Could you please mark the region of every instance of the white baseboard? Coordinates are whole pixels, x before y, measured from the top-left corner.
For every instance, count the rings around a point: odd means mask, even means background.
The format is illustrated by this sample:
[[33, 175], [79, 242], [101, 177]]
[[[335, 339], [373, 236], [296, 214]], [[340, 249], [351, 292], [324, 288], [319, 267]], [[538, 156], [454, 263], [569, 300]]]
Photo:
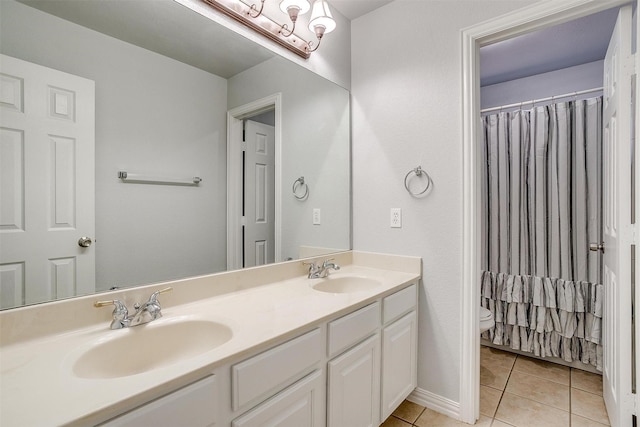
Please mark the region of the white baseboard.
[[460, 420], [460, 405], [459, 403], [419, 388], [416, 388], [407, 398], [407, 400], [443, 414], [453, 419]]

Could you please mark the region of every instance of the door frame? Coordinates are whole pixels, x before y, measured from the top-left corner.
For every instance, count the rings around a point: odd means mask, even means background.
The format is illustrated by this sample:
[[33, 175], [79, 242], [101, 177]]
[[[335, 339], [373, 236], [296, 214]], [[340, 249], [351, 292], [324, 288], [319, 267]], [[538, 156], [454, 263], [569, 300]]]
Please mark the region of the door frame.
[[628, 0], [569, 0], [558, 2], [549, 0], [539, 2], [477, 25], [462, 30], [462, 93], [463, 97], [462, 182], [463, 209], [462, 230], [462, 262], [463, 274], [461, 308], [462, 326], [460, 350], [460, 419], [464, 422], [473, 424], [479, 418], [480, 370], [479, 304], [480, 294], [478, 284], [480, 277], [480, 226], [479, 222], [481, 205], [480, 181], [480, 152], [478, 143], [481, 139], [480, 114], [480, 47], [559, 24], [615, 7], [630, 3]]
[[275, 202], [275, 212], [274, 225], [275, 239], [274, 243], [275, 251], [275, 262], [279, 261], [281, 257], [281, 220], [282, 176], [281, 172], [282, 148], [281, 126], [282, 122], [282, 93], [277, 93], [232, 109], [227, 112], [227, 270], [233, 270], [242, 268], [242, 181], [243, 176], [242, 161], [243, 120], [254, 115], [273, 109], [275, 118], [275, 190], [274, 194]]

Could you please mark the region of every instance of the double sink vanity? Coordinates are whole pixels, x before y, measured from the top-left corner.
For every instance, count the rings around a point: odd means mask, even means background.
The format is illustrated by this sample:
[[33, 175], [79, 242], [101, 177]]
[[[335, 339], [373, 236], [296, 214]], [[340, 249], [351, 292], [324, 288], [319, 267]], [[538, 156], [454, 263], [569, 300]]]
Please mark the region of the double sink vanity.
[[[0, 312], [0, 425], [40, 426], [63, 425], [125, 425], [258, 427], [268, 425], [304, 427], [379, 425], [416, 387], [417, 325], [417, 292], [421, 271], [421, 259], [350, 251], [333, 255], [332, 268], [312, 271], [328, 257], [305, 260], [316, 263], [312, 268], [294, 261], [176, 281]], [[128, 308], [148, 300], [153, 292], [163, 315], [138, 326], [111, 329], [113, 307], [93, 307], [98, 300], [118, 300]], [[174, 290], [159, 295], [170, 285]]]

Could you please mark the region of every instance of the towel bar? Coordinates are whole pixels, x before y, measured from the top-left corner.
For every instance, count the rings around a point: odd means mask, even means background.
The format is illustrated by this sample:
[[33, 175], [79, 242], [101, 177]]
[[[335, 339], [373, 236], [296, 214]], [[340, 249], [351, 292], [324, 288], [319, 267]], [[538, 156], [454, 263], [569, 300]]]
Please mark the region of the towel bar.
[[157, 177], [139, 174], [135, 174], [124, 171], [118, 171], [118, 178], [124, 182], [157, 184], [172, 185], [197, 186], [203, 180], [199, 177], [183, 178], [177, 178]]
[[[299, 200], [304, 200], [308, 197], [309, 193], [309, 189], [308, 185], [305, 181], [305, 180], [304, 176], [300, 177], [294, 181], [292, 188], [293, 193], [295, 198]], [[304, 186], [304, 194], [300, 196], [298, 195], [298, 191], [297, 191], [300, 187]]]
[[[405, 188], [411, 195], [415, 197], [423, 195], [431, 186], [432, 180], [428, 173], [421, 168], [421, 166], [417, 166], [416, 168], [410, 170], [406, 175], [404, 179], [404, 184]], [[426, 176], [427, 182], [426, 187], [422, 191], [418, 192], [413, 192], [409, 187], [409, 179], [412, 174], [415, 174], [416, 177]]]

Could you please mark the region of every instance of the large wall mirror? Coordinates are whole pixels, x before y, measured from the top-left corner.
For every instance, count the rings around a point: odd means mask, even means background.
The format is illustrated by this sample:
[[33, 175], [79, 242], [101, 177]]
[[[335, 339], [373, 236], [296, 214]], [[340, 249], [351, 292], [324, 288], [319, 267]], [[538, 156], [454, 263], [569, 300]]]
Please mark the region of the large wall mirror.
[[[351, 249], [349, 92], [171, 0], [23, 0], [0, 1], [0, 51], [1, 55], [0, 144], [0, 305], [3, 309], [92, 293], [212, 273], [244, 267]], [[233, 242], [243, 252], [231, 263], [227, 255], [228, 236], [244, 236], [242, 231], [227, 233], [227, 201], [240, 199], [245, 218], [235, 222], [246, 225], [249, 209], [259, 210], [259, 222], [280, 224], [263, 238]], [[240, 122], [246, 135], [257, 135], [257, 143], [238, 141], [244, 146], [243, 165], [228, 164], [227, 145], [228, 111], [239, 111], [263, 99], [278, 99], [278, 104], [270, 104], [233, 119]], [[198, 185], [128, 182], [118, 177], [120, 171], [158, 181], [196, 177], [203, 179]], [[243, 170], [241, 188], [228, 186], [227, 169]], [[267, 163], [253, 157], [253, 151], [276, 153]], [[83, 248], [81, 237], [91, 237], [91, 245]], [[269, 131], [278, 136], [277, 142], [269, 142]], [[84, 140], [93, 138], [92, 147], [84, 148]], [[33, 80], [43, 91], [31, 90]]]

